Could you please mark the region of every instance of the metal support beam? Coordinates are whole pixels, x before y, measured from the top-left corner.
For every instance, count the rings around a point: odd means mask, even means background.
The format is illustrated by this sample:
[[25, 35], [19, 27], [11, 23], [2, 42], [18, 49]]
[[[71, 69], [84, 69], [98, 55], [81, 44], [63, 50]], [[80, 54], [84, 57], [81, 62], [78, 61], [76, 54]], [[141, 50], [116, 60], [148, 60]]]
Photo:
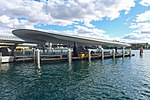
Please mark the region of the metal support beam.
[[16, 42], [14, 45], [10, 46], [7, 47], [10, 49], [11, 49], [11, 53], [10, 56], [14, 56], [14, 51], [18, 45]]
[[77, 56], [76, 57], [78, 56], [78, 51], [77, 53], [78, 48], [77, 43], [74, 42], [73, 51], [73, 56]]

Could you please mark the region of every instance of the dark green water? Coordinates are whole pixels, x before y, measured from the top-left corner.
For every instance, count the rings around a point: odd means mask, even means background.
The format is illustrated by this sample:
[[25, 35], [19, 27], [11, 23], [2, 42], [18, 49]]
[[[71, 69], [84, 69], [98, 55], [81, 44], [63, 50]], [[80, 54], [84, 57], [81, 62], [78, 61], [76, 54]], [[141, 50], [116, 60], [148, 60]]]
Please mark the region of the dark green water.
[[103, 61], [99, 60], [92, 60], [91, 62], [87, 61], [74, 61], [70, 67], [67, 62], [63, 63], [47, 64], [41, 64], [41, 70], [36, 70], [34, 63], [21, 63], [17, 64], [3, 65], [0, 74], [0, 100], [112, 100], [134, 100], [138, 99], [145, 100], [150, 100], [150, 51], [146, 50], [144, 53], [143, 57], [139, 57], [139, 51], [132, 51], [137, 56], [130, 58], [119, 58], [115, 60], [109, 59]]

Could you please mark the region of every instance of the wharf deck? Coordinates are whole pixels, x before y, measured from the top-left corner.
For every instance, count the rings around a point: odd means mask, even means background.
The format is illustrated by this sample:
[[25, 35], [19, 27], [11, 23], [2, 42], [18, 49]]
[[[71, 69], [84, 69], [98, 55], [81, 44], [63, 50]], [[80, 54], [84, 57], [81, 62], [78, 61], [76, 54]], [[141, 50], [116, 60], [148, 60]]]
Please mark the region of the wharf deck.
[[[40, 61], [41, 59], [41, 63], [48, 62], [57, 62], [64, 61], [68, 61], [68, 59], [66, 55], [63, 57], [60, 55], [51, 56], [50, 54], [50, 56], [46, 55], [47, 56], [41, 56]], [[34, 57], [32, 56], [16, 56], [14, 62], [31, 62], [35, 61]], [[72, 60], [85, 60], [83, 59], [88, 60], [88, 57], [86, 56], [84, 57], [72, 57]], [[93, 55], [92, 54], [91, 59], [102, 59], [101, 55]], [[113, 58], [112, 55], [104, 55], [104, 59], [109, 59]], [[116, 58], [120, 58], [123, 56], [120, 54], [118, 54], [114, 57]], [[130, 57], [130, 55], [129, 54], [125, 54], [125, 57]], [[134, 54], [131, 55], [134, 56]]]

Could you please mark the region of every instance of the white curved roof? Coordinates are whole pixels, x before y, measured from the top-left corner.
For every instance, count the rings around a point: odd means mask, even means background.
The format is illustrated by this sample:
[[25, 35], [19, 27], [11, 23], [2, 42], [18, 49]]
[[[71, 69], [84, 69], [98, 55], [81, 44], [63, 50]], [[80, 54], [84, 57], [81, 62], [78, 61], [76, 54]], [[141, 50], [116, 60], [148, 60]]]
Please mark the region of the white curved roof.
[[18, 30], [14, 30], [12, 33], [17, 36], [21, 38], [28, 39], [28, 40], [32, 40], [42, 42], [49, 42], [56, 43], [69, 44], [73, 44], [75, 42], [82, 45], [102, 45], [110, 47], [127, 47], [131, 45], [125, 43], [113, 41], [102, 39], [88, 37], [78, 36], [72, 35], [60, 34], [52, 33], [41, 31], [36, 30], [24, 29], [16, 29]]

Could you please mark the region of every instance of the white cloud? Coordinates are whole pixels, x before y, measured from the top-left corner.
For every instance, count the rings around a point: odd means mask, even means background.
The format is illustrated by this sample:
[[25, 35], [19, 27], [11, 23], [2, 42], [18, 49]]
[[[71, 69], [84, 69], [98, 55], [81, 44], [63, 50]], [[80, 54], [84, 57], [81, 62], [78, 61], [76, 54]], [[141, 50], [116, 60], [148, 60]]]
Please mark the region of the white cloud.
[[133, 24], [132, 22], [129, 28], [131, 28], [135, 29], [134, 32], [138, 33], [136, 32], [140, 33], [142, 31], [150, 31], [150, 21], [149, 23], [150, 19], [150, 10], [146, 11], [144, 13], [138, 14], [135, 21], [134, 22]]
[[141, 0], [140, 4], [144, 6], [148, 6], [146, 7], [150, 6], [150, 0]]
[[34, 24], [29, 22], [30, 21], [24, 20], [17, 20], [19, 19], [8, 17], [10, 16], [2, 15], [4, 16], [0, 16], [0, 29], [7, 29], [5, 30], [10, 29], [23, 28], [28, 28], [33, 29], [34, 28]]
[[[119, 17], [120, 15], [120, 11], [125, 11], [125, 15], [126, 14], [132, 9], [130, 8], [135, 6], [135, 1], [133, 0], [82, 0], [48, 0], [50, 1], [44, 0], [37, 1], [33, 0], [0, 0], [0, 10], [1, 8], [0, 15], [0, 31], [2, 30], [8, 32], [12, 31], [12, 30], [20, 28], [24, 28], [35, 29], [35, 25], [43, 24], [46, 25], [50, 24], [55, 25], [65, 26], [70, 25], [76, 25], [77, 29], [76, 29], [72, 31], [65, 31], [70, 33], [72, 32], [78, 34], [82, 34], [90, 36], [95, 36], [108, 38], [110, 37], [106, 35], [104, 30], [101, 30], [94, 27], [95, 26], [90, 23], [92, 20], [101, 20], [106, 17], [107, 18], [111, 20], [112, 20]], [[77, 26], [80, 22], [84, 22], [83, 23], [86, 27], [81, 26]]]
[[145, 32], [147, 33], [134, 34], [136, 33], [127, 35], [120, 39], [120, 41], [130, 43], [149, 43], [150, 45], [150, 32]]
[[77, 29], [75, 29], [73, 33], [75, 34], [79, 34], [85, 36], [92, 37], [103, 38], [107, 38], [108, 40], [109, 36], [104, 33], [107, 33], [103, 30], [102, 30], [95, 28], [88, 28], [84, 26], [77, 26], [76, 25]]
[[[150, 43], [150, 21], [149, 23], [150, 19], [150, 10], [146, 11], [144, 13], [138, 14], [135, 21], [134, 22], [133, 24], [132, 22], [129, 28], [131, 28], [135, 29], [133, 32], [133, 34], [128, 34], [130, 35], [125, 36], [120, 40], [122, 41], [135, 42], [140, 43], [138, 42], [145, 43], [143, 42], [147, 43], [146, 42]], [[143, 1], [145, 0], [141, 1], [141, 2], [145, 2]]]
[[0, 22], [3, 23], [9, 23], [9, 19], [11, 18], [5, 15], [2, 16], [0, 16]]
[[[48, 0], [50, 1], [43, 0], [40, 2], [39, 2], [32, 0], [0, 0], [0, 10], [1, 8], [0, 16], [2, 15], [6, 15], [15, 18], [26, 18], [29, 22], [47, 24], [51, 24], [66, 25], [75, 24], [72, 22], [77, 21], [84, 21], [86, 26], [87, 24], [89, 27], [93, 27], [93, 25], [89, 24], [92, 20], [99, 20], [105, 17], [107, 17], [112, 20], [119, 17], [120, 15], [120, 11], [124, 10], [128, 12], [131, 8], [135, 6], [135, 4], [134, 0], [118, 0], [120, 1], [114, 0], [106, 0], [108, 1], [102, 0], [86, 0], [86, 2], [79, 0], [70, 0], [66, 1], [60, 0]], [[67, 24], [62, 24], [65, 23]]]
[[50, 20], [48, 19], [52, 18], [47, 14], [44, 11], [44, 6], [47, 4], [43, 2], [38, 2], [31, 0], [0, 0], [0, 8], [1, 10], [0, 15], [4, 15], [11, 16], [13, 18], [25, 18], [29, 20], [31, 22], [46, 22]]
[[150, 31], [150, 23], [148, 22], [144, 22], [146, 23], [135, 23], [131, 24], [130, 28], [134, 28], [137, 29], [141, 31]]
[[77, 21], [81, 21], [81, 20], [85, 22], [85, 26], [86, 25], [90, 27], [93, 27], [93, 25], [89, 24], [92, 20], [100, 20], [105, 17], [106, 17], [112, 20], [119, 17], [120, 15], [120, 11], [124, 10], [125, 11], [130, 11], [131, 7], [134, 7], [135, 5], [135, 4], [134, 0], [118, 0], [120, 1], [114, 0], [89, 0], [85, 2], [80, 0], [72, 0], [61, 2], [60, 1], [60, 0], [52, 0], [48, 2], [47, 10], [48, 11], [46, 12], [51, 14], [52, 18], [61, 20], [66, 21], [66, 20]]
[[144, 13], [137, 15], [136, 22], [137, 22], [150, 21], [150, 10], [146, 11]]
[[[71, 35], [82, 36], [94, 38], [105, 39], [103, 38], [107, 39], [112, 40], [107, 34], [104, 33], [107, 33], [103, 30], [102, 30], [95, 28], [88, 28], [84, 26], [82, 26], [76, 25], [76, 29], [74, 30], [60, 31], [62, 32], [54, 30], [50, 30], [47, 32], [52, 32], [53, 34], [53, 32], [58, 34], [62, 33], [60, 34], [67, 34]], [[45, 30], [40, 30], [43, 31]]]

